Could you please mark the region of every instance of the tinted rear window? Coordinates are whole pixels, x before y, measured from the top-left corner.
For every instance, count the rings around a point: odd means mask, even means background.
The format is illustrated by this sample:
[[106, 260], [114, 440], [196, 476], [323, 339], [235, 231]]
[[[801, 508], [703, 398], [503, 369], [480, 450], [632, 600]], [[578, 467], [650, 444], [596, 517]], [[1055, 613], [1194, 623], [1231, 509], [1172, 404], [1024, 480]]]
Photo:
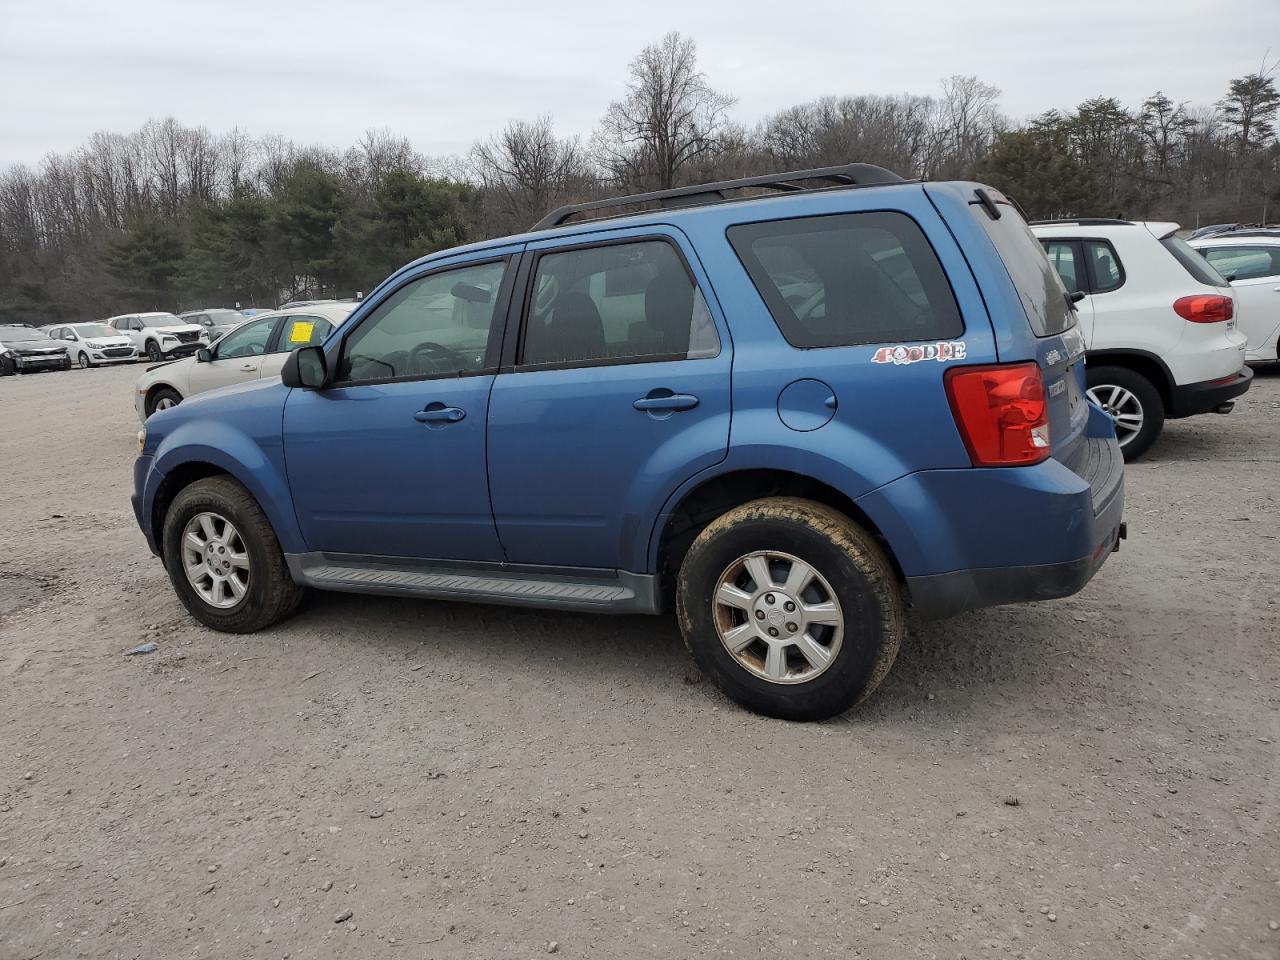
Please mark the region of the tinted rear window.
[[963, 321], [943, 269], [922, 231], [911, 218], [896, 212], [864, 212], [737, 225], [728, 229], [728, 238], [787, 342], [802, 349], [877, 343], [952, 339], [963, 334]]
[[1183, 240], [1171, 235], [1160, 240], [1161, 244], [1171, 253], [1194, 279], [1203, 284], [1219, 287], [1229, 287], [1228, 283], [1215, 268]]
[[1044, 250], [1022, 218], [1010, 205], [1001, 203], [998, 208], [1002, 216], [994, 221], [981, 206], [971, 204], [970, 209], [995, 246], [1018, 293], [1033, 331], [1039, 337], [1058, 335], [1075, 324], [1075, 315], [1065, 295], [1065, 288], [1045, 254]]

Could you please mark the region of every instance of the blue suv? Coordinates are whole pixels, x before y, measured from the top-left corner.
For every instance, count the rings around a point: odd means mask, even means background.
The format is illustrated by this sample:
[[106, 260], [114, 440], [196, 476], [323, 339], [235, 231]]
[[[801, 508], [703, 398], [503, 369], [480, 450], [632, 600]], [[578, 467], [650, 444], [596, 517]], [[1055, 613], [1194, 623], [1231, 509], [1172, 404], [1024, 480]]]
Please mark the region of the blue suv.
[[879, 167], [853, 163], [581, 204], [556, 210], [526, 234], [439, 252], [396, 271], [325, 342], [295, 350], [278, 381], [261, 380], [213, 391], [150, 418], [140, 439], [133, 503], [140, 526], [190, 614], [218, 631], [260, 631], [294, 612], [307, 588], [626, 613], [675, 612], [693, 659], [729, 696], [752, 710], [789, 719], [829, 718], [866, 698], [889, 671], [903, 636], [906, 612], [935, 618], [994, 604], [1062, 597], [1080, 590], [1122, 539], [1123, 464], [1110, 419], [1084, 397], [1084, 351], [1071, 300], [1016, 208], [997, 191], [975, 183], [906, 181]]

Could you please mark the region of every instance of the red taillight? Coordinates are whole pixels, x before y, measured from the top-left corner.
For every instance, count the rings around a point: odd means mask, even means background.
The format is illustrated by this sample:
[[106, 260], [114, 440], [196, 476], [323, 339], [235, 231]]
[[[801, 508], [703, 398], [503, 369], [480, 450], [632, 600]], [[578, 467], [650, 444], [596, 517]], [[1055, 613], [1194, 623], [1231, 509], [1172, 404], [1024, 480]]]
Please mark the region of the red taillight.
[[1051, 455], [1046, 400], [1040, 369], [1035, 362], [1014, 364], [952, 368], [944, 378], [952, 412], [973, 464], [977, 466], [1007, 466], [1039, 463]]
[[1231, 297], [1219, 295], [1194, 295], [1180, 298], [1174, 302], [1173, 309], [1181, 317], [1191, 322], [1208, 323], [1227, 321], [1233, 318], [1234, 305]]

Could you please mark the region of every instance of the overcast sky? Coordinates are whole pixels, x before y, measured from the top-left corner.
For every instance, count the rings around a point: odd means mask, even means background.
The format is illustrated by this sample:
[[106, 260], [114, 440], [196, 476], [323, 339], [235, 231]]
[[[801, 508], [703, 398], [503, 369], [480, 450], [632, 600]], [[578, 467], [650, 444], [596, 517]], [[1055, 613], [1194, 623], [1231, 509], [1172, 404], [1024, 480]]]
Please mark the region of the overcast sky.
[[127, 131], [166, 115], [219, 132], [238, 126], [254, 136], [278, 132], [298, 142], [347, 147], [369, 128], [390, 128], [427, 154], [456, 154], [513, 119], [551, 113], [561, 133], [588, 134], [604, 108], [622, 92], [626, 64], [642, 46], [674, 28], [697, 39], [702, 67], [716, 86], [739, 96], [735, 117], [748, 124], [781, 107], [826, 94], [934, 93], [943, 75], [972, 73], [1001, 88], [1003, 110], [1019, 118], [1104, 93], [1134, 106], [1157, 88], [1176, 99], [1209, 105], [1224, 93], [1230, 78], [1255, 70], [1280, 39], [1280, 0], [1071, 0], [936, 0], [781, 3], [752, 0], [574, 0], [542, 3], [477, 0], [463, 3], [307, 0], [112, 0], [0, 0], [0, 167], [74, 149], [96, 130]]

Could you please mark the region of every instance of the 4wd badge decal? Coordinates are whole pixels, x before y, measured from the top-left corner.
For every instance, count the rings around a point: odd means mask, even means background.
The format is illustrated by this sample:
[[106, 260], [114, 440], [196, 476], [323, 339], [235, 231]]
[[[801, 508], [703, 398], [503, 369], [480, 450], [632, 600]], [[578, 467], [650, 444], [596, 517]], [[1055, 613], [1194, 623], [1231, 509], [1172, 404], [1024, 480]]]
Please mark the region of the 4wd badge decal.
[[959, 341], [919, 345], [901, 345], [879, 348], [872, 358], [872, 363], [901, 365], [930, 360], [940, 362], [966, 359], [966, 343]]

